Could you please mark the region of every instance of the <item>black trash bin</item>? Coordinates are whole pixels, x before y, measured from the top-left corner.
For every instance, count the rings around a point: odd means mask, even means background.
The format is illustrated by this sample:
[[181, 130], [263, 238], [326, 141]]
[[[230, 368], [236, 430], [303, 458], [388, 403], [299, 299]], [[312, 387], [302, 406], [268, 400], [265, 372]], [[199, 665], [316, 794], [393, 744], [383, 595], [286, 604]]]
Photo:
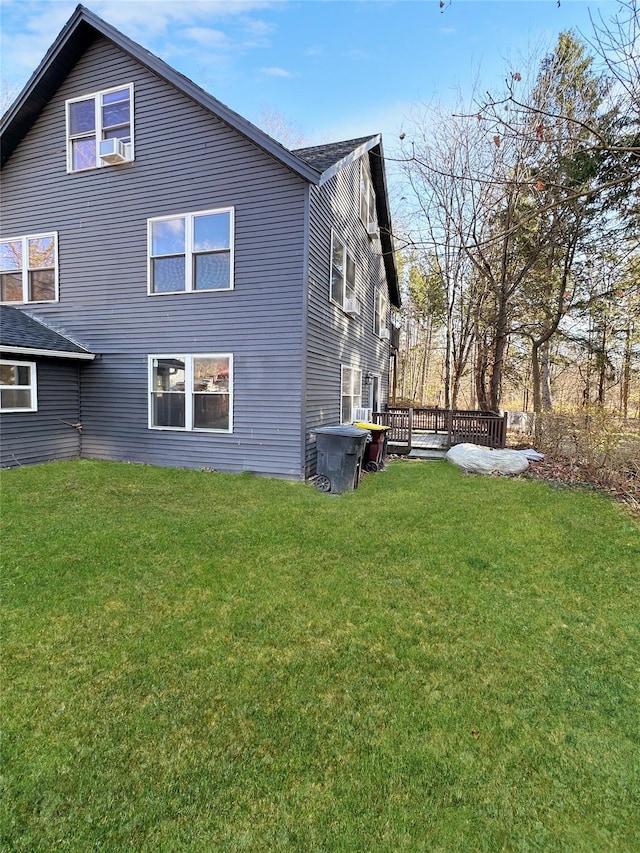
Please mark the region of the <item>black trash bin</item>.
[[317, 450], [316, 487], [322, 491], [336, 493], [342, 493], [358, 487], [366, 443], [369, 436], [369, 431], [348, 425], [338, 425], [318, 428], [314, 431], [317, 437]]

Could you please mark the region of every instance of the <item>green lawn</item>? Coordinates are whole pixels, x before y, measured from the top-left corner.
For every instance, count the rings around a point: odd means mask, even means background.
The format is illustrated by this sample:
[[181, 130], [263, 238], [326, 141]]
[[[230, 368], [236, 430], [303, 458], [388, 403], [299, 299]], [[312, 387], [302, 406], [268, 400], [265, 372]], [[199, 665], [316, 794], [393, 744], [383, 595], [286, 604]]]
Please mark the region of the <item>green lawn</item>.
[[616, 851], [640, 851], [640, 526], [623, 509], [594, 493], [554, 490], [538, 482], [464, 476], [447, 463], [393, 463], [387, 473], [368, 476], [356, 493], [331, 497], [300, 483], [108, 463], [78, 462], [3, 471], [2, 678], [3, 792], [1, 851], [206, 851], [388, 853], [392, 851]]

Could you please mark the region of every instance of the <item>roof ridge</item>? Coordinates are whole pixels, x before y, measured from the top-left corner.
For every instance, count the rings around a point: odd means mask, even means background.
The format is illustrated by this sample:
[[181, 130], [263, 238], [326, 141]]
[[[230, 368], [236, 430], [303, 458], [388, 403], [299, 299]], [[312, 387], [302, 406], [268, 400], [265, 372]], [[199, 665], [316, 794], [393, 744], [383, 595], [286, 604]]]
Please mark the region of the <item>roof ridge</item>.
[[311, 183], [317, 183], [320, 177], [316, 169], [261, 129], [152, 52], [79, 3], [14, 102], [2, 117], [0, 132], [3, 136], [2, 165], [7, 160], [22, 137], [26, 134], [41, 111], [40, 99], [33, 94], [40, 88], [44, 97], [56, 88], [55, 80], [47, 79], [47, 74], [52, 71], [62, 80], [75, 64], [78, 48], [83, 46], [87, 27], [115, 44], [125, 52], [274, 158]]

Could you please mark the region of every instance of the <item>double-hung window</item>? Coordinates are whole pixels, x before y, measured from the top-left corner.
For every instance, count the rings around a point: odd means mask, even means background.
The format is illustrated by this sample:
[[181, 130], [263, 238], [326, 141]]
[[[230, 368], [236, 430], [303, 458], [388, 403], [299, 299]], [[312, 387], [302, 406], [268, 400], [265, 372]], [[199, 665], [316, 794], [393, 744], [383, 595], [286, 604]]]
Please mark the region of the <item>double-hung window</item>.
[[379, 288], [375, 292], [374, 315], [374, 332], [377, 336], [382, 337], [387, 326], [387, 300], [383, 290]]
[[57, 233], [52, 233], [18, 237], [0, 241], [0, 302], [7, 303], [18, 302], [23, 303], [57, 301]]
[[229, 290], [233, 288], [234, 208], [222, 208], [214, 210], [149, 219], [149, 294], [162, 294], [198, 291]]
[[349, 252], [345, 244], [333, 231], [332, 234], [331, 259], [331, 277], [330, 296], [332, 301], [349, 313], [358, 313], [356, 297], [356, 267], [354, 258]]
[[361, 160], [360, 181], [360, 218], [368, 233], [373, 236], [377, 231], [377, 225], [375, 199], [375, 193], [371, 178], [366, 168], [364, 160]]
[[362, 373], [360, 369], [350, 366], [342, 365], [341, 370], [341, 423], [352, 423], [354, 409], [362, 407]]
[[125, 86], [104, 90], [67, 101], [67, 166], [69, 173], [134, 160], [133, 109], [133, 83]]
[[149, 357], [149, 428], [194, 431], [232, 432], [233, 358], [231, 354], [180, 354], [176, 355], [153, 355]]
[[0, 360], [0, 411], [7, 412], [28, 412], [37, 410], [36, 371], [36, 365], [32, 362], [16, 362], [5, 360]]

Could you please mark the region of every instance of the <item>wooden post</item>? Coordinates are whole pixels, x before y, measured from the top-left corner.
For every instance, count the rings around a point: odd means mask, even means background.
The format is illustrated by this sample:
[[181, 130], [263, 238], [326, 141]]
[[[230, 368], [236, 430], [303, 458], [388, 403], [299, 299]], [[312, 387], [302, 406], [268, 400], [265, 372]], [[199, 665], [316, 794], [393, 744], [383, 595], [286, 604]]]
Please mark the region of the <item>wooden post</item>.
[[453, 413], [450, 408], [447, 412], [447, 441], [446, 445], [449, 450], [451, 448], [452, 434], [452, 425]]
[[409, 406], [408, 415], [408, 451], [411, 452], [412, 446], [412, 434], [413, 412], [413, 408]]

